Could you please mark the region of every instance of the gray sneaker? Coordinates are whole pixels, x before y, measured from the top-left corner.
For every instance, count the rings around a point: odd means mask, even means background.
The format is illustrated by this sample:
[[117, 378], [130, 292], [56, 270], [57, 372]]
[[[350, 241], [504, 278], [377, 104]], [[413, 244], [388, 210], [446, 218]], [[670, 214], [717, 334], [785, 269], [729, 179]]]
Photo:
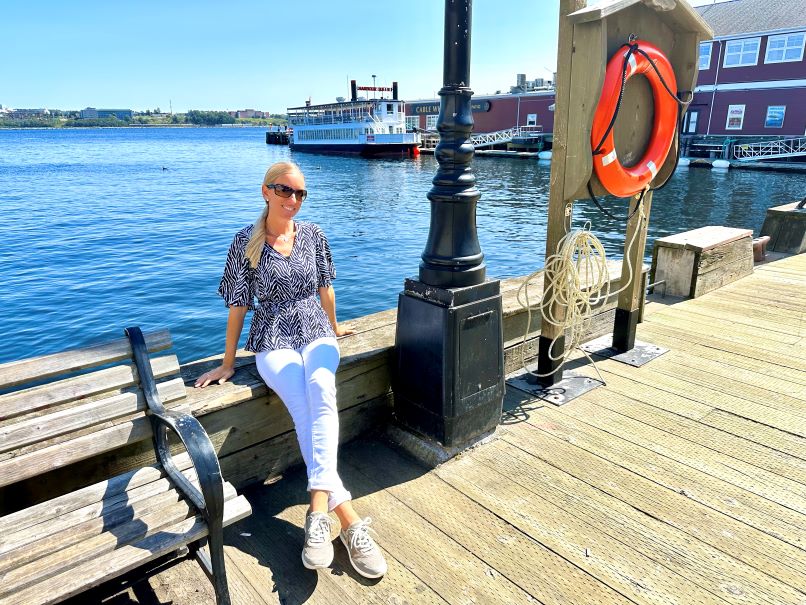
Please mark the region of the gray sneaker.
[[305, 567], [309, 569], [318, 569], [330, 567], [333, 559], [334, 552], [331, 540], [331, 520], [328, 514], [320, 512], [311, 512], [306, 516], [305, 529], [305, 540], [302, 552], [302, 560]]
[[369, 525], [372, 519], [368, 517], [366, 519], [355, 522], [346, 529], [340, 532], [340, 538], [347, 549], [352, 566], [361, 575], [367, 578], [379, 578], [387, 573], [387, 564], [381, 551], [369, 533]]

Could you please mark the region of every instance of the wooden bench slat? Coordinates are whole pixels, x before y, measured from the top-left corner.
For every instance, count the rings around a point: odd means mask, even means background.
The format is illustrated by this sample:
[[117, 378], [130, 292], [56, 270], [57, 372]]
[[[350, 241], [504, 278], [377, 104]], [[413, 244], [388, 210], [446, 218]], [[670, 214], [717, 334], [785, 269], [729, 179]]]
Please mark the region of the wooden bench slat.
[[[28, 587], [39, 585], [47, 579], [72, 569], [88, 561], [104, 559], [110, 554], [129, 544], [141, 541], [153, 535], [165, 533], [167, 527], [180, 523], [189, 517], [195, 518], [193, 506], [183, 499], [174, 504], [119, 525], [113, 529], [79, 543], [51, 553], [26, 565], [0, 573], [0, 596], [18, 592]], [[227, 494], [232, 499], [236, 494], [231, 487]]]
[[[33, 520], [26, 518], [10, 532], [0, 536], [0, 556], [22, 546], [80, 525], [103, 515], [114, 515], [119, 510], [137, 505], [142, 501], [152, 499], [174, 488], [170, 479], [166, 476], [144, 485], [105, 497], [101, 500], [48, 519], [44, 521]], [[181, 471], [195, 486], [197, 482], [195, 469], [187, 468]]]
[[[149, 407], [140, 391], [121, 394], [84, 404], [78, 405], [49, 414], [32, 418], [23, 417], [17, 422], [0, 427], [0, 453], [35, 444], [39, 445], [35, 449], [45, 448], [47, 439], [83, 429], [89, 428], [100, 423], [144, 411]], [[181, 377], [158, 385], [158, 391], [165, 402], [185, 396], [185, 387]]]
[[[130, 358], [132, 354], [129, 340], [124, 337], [111, 342], [38, 357], [11, 362], [0, 365], [0, 390], [25, 383], [43, 379], [63, 373], [71, 372]], [[171, 347], [172, 343], [168, 329], [146, 334], [145, 339], [149, 352], [160, 351]]]
[[[37, 537], [31, 541], [27, 541], [27, 536], [16, 535], [16, 547], [3, 554], [0, 558], [0, 575], [12, 569], [17, 568], [49, 555], [63, 550], [106, 533], [116, 534], [116, 528], [154, 512], [168, 509], [182, 500], [182, 495], [172, 486], [166, 482], [166, 489], [148, 498], [129, 503], [123, 506], [115, 506], [111, 511], [102, 506], [93, 517], [79, 524], [70, 525], [61, 531], [53, 532]], [[225, 485], [225, 497], [230, 490], [232, 498], [236, 495], [232, 486]], [[198, 483], [190, 482], [197, 487]]]
[[[136, 369], [132, 363], [99, 370], [92, 373], [73, 377], [43, 385], [0, 395], [0, 424], [6, 423], [17, 416], [34, 414], [40, 410], [47, 414], [49, 409], [78, 400], [88, 400], [108, 393], [112, 395], [136, 384], [138, 379]], [[179, 373], [180, 368], [178, 358], [174, 355], [151, 358], [151, 367], [156, 380], [164, 377]]]
[[[128, 422], [103, 429], [63, 442], [8, 459], [0, 461], [0, 487], [14, 483], [46, 472], [132, 443], [151, 438], [152, 430], [148, 417], [142, 416]], [[172, 409], [189, 414], [189, 406], [184, 403]]]
[[[55, 436], [35, 441], [30, 444], [16, 448], [12, 451], [0, 453], [0, 463], [5, 460], [27, 454], [53, 446], [57, 444], [70, 441], [116, 425], [128, 423], [144, 416], [144, 410], [132, 412], [119, 416], [83, 426], [77, 426], [68, 432], [56, 431]], [[186, 404], [185, 394], [186, 390], [180, 378], [157, 385], [158, 392], [164, 405], [168, 409], [172, 409], [181, 404]], [[145, 406], [142, 393], [138, 391], [138, 405]]]
[[[44, 523], [70, 512], [132, 490], [156, 481], [165, 476], [158, 464], [136, 469], [27, 508], [23, 510], [0, 517], [0, 541], [5, 534], [24, 529], [40, 523]], [[181, 471], [190, 467], [190, 458], [186, 452], [173, 457], [176, 467]]]
[[[199, 540], [207, 535], [207, 527], [201, 519], [193, 517], [154, 534], [136, 543], [122, 547], [107, 556], [90, 561], [52, 577], [41, 583], [11, 594], [5, 593], [0, 595], [0, 605], [51, 605], [134, 569], [139, 566], [174, 551], [191, 541]], [[252, 512], [248, 502], [242, 495], [225, 503], [224, 524], [228, 525], [246, 517]]]

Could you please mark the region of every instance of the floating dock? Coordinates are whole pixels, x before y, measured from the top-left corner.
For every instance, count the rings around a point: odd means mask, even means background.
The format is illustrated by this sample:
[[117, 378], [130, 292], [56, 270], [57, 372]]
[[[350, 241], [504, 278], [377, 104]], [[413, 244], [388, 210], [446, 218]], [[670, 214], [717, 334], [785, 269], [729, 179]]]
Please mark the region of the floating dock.
[[[693, 300], [655, 298], [647, 304], [637, 338], [671, 350], [640, 369], [609, 360], [596, 361], [606, 384], [559, 408], [508, 385], [502, 421], [495, 438], [430, 471], [388, 446], [382, 435], [362, 437], [341, 449], [340, 471], [361, 515], [371, 516], [389, 564], [389, 574], [377, 583], [356, 576], [337, 537], [332, 569], [318, 573], [305, 570], [299, 560], [306, 504], [304, 471], [297, 466], [270, 485], [257, 485], [244, 490], [255, 513], [226, 532], [228, 574], [234, 603], [267, 604], [397, 603], [528, 603], [589, 605], [694, 603], [721, 604], [803, 604], [806, 587], [806, 309], [806, 254], [757, 264], [753, 274]], [[150, 577], [122, 590], [135, 603], [146, 598], [183, 605], [212, 603], [212, 590], [194, 561], [184, 561]], [[121, 592], [119, 585], [83, 596], [71, 605]], [[395, 318], [389, 313], [370, 317], [378, 330]], [[597, 373], [586, 363], [576, 362], [577, 370], [595, 379]], [[352, 338], [367, 340], [369, 331]], [[293, 431], [284, 437], [293, 446]]]

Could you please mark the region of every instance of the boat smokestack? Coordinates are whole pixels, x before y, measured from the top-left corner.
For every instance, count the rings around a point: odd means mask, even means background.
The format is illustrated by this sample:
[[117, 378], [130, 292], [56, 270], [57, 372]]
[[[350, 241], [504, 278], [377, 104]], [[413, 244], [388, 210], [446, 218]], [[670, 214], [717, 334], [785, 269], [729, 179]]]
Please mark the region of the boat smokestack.
[[351, 94], [351, 101], [354, 101], [353, 102], [357, 100], [357, 87], [356, 80], [351, 80], [350, 82]]
[[392, 86], [392, 94], [393, 100], [398, 100], [398, 83], [393, 81]]

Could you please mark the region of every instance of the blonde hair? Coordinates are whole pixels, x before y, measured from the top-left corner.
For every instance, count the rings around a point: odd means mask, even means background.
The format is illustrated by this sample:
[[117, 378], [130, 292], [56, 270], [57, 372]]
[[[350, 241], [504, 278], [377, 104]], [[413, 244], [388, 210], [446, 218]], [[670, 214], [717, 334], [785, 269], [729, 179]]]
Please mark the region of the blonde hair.
[[[256, 268], [260, 259], [266, 235], [266, 222], [269, 208], [267, 203], [261, 214], [255, 223], [250, 239], [246, 247], [245, 254], [252, 268]], [[279, 177], [289, 173], [296, 172], [302, 175], [302, 172], [298, 165], [292, 162], [283, 161], [275, 163], [269, 167], [265, 174], [262, 185], [266, 185], [274, 183]]]

